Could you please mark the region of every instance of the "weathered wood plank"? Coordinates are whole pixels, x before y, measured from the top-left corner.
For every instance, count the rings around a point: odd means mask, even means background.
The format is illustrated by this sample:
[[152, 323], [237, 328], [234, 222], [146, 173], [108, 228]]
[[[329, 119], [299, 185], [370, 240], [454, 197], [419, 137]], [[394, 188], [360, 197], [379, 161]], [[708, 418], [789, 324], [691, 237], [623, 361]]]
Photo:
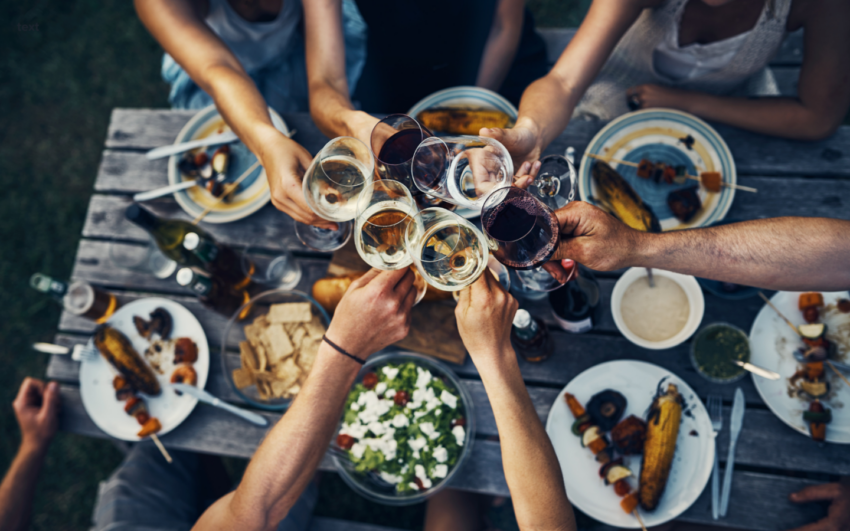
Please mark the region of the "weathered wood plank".
[[[254, 242], [264, 242], [263, 246], [270, 250], [310, 251], [298, 239], [294, 231], [294, 220], [269, 204], [245, 220], [226, 224], [209, 224], [201, 222], [200, 226], [215, 237], [219, 241], [232, 245], [244, 245]], [[91, 200], [83, 229], [83, 238], [113, 239], [142, 242], [148, 238], [147, 233], [124, 218], [125, 209], [132, 203], [130, 197], [94, 194]], [[162, 217], [181, 219], [191, 221], [191, 217], [186, 214], [173, 199], [162, 199], [145, 203], [145, 207]]]
[[148, 160], [142, 152], [107, 149], [103, 152], [95, 183], [95, 190], [100, 192], [131, 193], [151, 190], [168, 185], [168, 158], [153, 160]]
[[[121, 255], [142, 256], [145, 251], [145, 246], [121, 242], [108, 242], [82, 239], [79, 246], [72, 275], [72, 279], [85, 280], [93, 284], [111, 289], [126, 289], [187, 295], [191, 295], [191, 291], [178, 285], [172, 276], [165, 279], [159, 279], [146, 272], [133, 271], [113, 265], [110, 258], [110, 252]], [[302, 277], [295, 289], [310, 293], [315, 282], [327, 274], [328, 260], [299, 257], [296, 259], [302, 270]]]
[[[747, 493], [741, 496], [733, 496], [730, 501], [729, 515], [722, 524], [758, 530], [774, 530], [786, 525], [800, 525], [824, 516], [823, 509], [816, 506], [796, 506], [787, 502], [787, 494], [815, 483], [809, 480], [739, 471], [733, 477], [733, 492]], [[250, 459], [268, 429], [256, 427], [201, 403], [179, 428], [161, 437], [165, 445], [172, 448]], [[470, 457], [451, 484], [451, 488], [504, 496], [509, 495], [502, 468], [499, 442], [476, 440]], [[95, 426], [84, 411], [77, 387], [61, 386], [63, 405], [59, 426], [65, 431], [100, 438], [108, 437]], [[709, 523], [711, 519], [710, 492], [707, 488], [700, 498], [682, 517], [683, 521]], [[326, 456], [319, 469], [331, 471], [336, 470], [333, 461]], [[262, 412], [272, 423], [280, 416]]]
[[[548, 63], [552, 65], [557, 61], [563, 51], [575, 35], [576, 28], [537, 28], [546, 45]], [[803, 55], [803, 29], [789, 34], [783, 42], [775, 57], [771, 60], [771, 65], [798, 66], [802, 63]]]
[[309, 527], [309, 531], [405, 531], [401, 529], [361, 523], [331, 518], [317, 517], [313, 517]]

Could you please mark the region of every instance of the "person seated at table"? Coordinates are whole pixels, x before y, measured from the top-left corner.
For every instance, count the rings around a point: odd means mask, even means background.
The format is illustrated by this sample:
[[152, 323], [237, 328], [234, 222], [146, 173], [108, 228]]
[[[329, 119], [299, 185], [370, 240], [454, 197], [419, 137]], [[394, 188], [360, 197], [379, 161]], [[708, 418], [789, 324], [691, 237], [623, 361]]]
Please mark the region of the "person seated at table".
[[[367, 55], [362, 75], [355, 90], [346, 80], [344, 59], [348, 50], [344, 46], [339, 0], [317, 0], [304, 3], [311, 113], [319, 129], [329, 137], [345, 135], [357, 138], [369, 146], [371, 131], [378, 120], [366, 113], [404, 113], [419, 100], [439, 90], [460, 85], [474, 85], [496, 91], [515, 101], [530, 82], [545, 74], [547, 70], [545, 44], [535, 32], [531, 14], [525, 9], [523, 0], [434, 0], [427, 2], [401, 2], [389, 0], [356, 0], [359, 10], [368, 26]], [[358, 103], [363, 112], [357, 110], [352, 100]]]
[[747, 221], [712, 227], [657, 233], [646, 233], [631, 228], [599, 208], [583, 201], [575, 201], [556, 211], [560, 226], [561, 238], [556, 252], [547, 268], [564, 259], [563, 268], [570, 271], [574, 260], [594, 270], [609, 271], [629, 267], [650, 267], [720, 281], [774, 290], [799, 291], [837, 291], [850, 289], [850, 221], [828, 218], [804, 217], [781, 217]]
[[[165, 50], [162, 66], [162, 76], [171, 86], [169, 101], [175, 109], [199, 109], [214, 103], [227, 123], [245, 144], [260, 160], [269, 180], [273, 204], [299, 221], [329, 228], [335, 227], [314, 214], [305, 203], [301, 191], [301, 177], [313, 159], [309, 152], [273, 127], [267, 106], [279, 112], [305, 112], [309, 109], [301, 0], [263, 0], [258, 2], [233, 0], [135, 0], [135, 7], [141, 21]], [[342, 0], [337, 20], [341, 19], [340, 42], [345, 49], [341, 72], [352, 91], [356, 86], [365, 56], [365, 25], [351, 0]]]
[[[594, 0], [584, 21], [552, 70], [525, 90], [519, 109], [519, 117], [513, 129], [482, 129], [481, 134], [503, 142], [517, 163], [536, 160], [547, 146], [564, 130], [571, 118], [582, 116], [610, 120], [631, 110], [663, 107], [682, 110], [703, 118], [763, 134], [802, 140], [822, 139], [834, 133], [850, 107], [850, 78], [846, 74], [846, 58], [850, 53], [850, 1], [831, 0]], [[788, 32], [804, 28], [804, 55], [796, 96], [780, 96], [768, 65]]]

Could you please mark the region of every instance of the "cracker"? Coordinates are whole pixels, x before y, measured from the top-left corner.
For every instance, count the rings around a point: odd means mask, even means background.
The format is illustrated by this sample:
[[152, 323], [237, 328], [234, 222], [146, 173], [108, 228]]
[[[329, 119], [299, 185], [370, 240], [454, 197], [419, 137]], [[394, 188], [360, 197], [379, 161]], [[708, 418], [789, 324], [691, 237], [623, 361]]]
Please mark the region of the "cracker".
[[324, 325], [318, 315], [314, 315], [311, 320], [303, 325], [304, 328], [309, 336], [314, 339], [321, 339], [324, 334], [326, 330]]
[[297, 381], [301, 373], [301, 371], [292, 357], [291, 357], [276, 367], [274, 375], [277, 378], [271, 382], [272, 390], [274, 395], [279, 397], [284, 395]]
[[311, 303], [307, 302], [301, 302], [297, 303], [284, 303], [271, 305], [267, 316], [269, 323], [291, 323], [308, 322], [312, 319]]
[[308, 373], [311, 369], [317, 357], [319, 348], [321, 341], [309, 338], [305, 338], [301, 345], [297, 358], [297, 363], [305, 373]]
[[254, 372], [260, 371], [258, 358], [256, 353], [248, 341], [239, 342], [241, 363], [243, 368], [249, 371]]
[[256, 320], [252, 324], [244, 326], [244, 332], [247, 340], [252, 346], [256, 347], [262, 343], [262, 335], [265, 327], [258, 324]]
[[289, 337], [286, 332], [280, 324], [271, 325], [265, 330], [264, 337], [264, 344], [267, 349], [268, 360], [270, 365], [275, 365], [291, 355], [295, 350]]
[[268, 358], [268, 354], [266, 348], [261, 344], [259, 344], [255, 346], [254, 345], [253, 349], [256, 355], [258, 363], [257, 372], [261, 373], [267, 370], [269, 365]]
[[293, 331], [295, 332], [290, 332], [290, 336], [291, 342], [296, 348], [300, 348], [301, 343], [307, 335], [307, 330], [301, 325]]
[[259, 395], [261, 399], [266, 400], [272, 398], [271, 385], [264, 379], [257, 378], [256, 385]]
[[287, 398], [295, 397], [300, 391], [301, 390], [301, 386], [297, 384], [295, 384], [288, 390], [286, 394], [288, 395]]
[[256, 380], [254, 373], [250, 370], [245, 368], [241, 368], [232, 371], [233, 382], [237, 388], [241, 390], [254, 384], [255, 384]]

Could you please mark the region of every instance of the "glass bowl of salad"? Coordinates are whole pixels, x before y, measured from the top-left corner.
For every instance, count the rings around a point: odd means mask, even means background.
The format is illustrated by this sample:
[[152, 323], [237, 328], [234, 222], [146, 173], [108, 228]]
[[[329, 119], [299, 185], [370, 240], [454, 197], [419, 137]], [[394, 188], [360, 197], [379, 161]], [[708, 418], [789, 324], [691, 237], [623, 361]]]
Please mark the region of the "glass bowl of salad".
[[364, 365], [346, 401], [341, 422], [333, 448], [334, 459], [344, 481], [357, 492], [370, 500], [387, 505], [406, 505], [420, 502], [447, 486], [471, 452], [475, 432], [473, 404], [467, 389], [448, 366], [434, 359], [412, 353], [390, 353], [374, 356]]

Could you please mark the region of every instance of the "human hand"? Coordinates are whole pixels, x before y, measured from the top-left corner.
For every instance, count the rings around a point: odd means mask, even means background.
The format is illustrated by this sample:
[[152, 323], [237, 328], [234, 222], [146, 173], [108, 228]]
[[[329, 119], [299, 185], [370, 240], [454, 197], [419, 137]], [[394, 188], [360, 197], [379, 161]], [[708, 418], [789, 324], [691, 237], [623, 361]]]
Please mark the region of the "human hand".
[[482, 354], [501, 352], [510, 347], [510, 335], [513, 319], [518, 308], [518, 303], [501, 285], [487, 268], [484, 272], [472, 285], [461, 291], [455, 313], [461, 338], [467, 350], [473, 358]]
[[[360, 111], [353, 111], [347, 121], [348, 135], [354, 137], [363, 142], [366, 147], [373, 151], [372, 142], [372, 133], [376, 126], [381, 120], [367, 113]], [[382, 129], [384, 133], [384, 141], [398, 131], [386, 124], [386, 127]], [[380, 130], [376, 135], [380, 137]], [[382, 141], [379, 145], [383, 145]], [[378, 153], [375, 153], [376, 158]]]
[[633, 87], [626, 91], [626, 96], [629, 107], [632, 110], [663, 107], [688, 111], [688, 105], [690, 92], [688, 91], [666, 87], [654, 84], [646, 84]]
[[22, 434], [22, 447], [28, 447], [37, 450], [45, 450], [56, 433], [58, 426], [58, 415], [61, 401], [58, 384], [54, 381], [47, 384], [40, 380], [27, 377], [22, 383], [16, 398], [13, 402], [13, 409]]
[[539, 159], [542, 150], [539, 144], [540, 140], [535, 128], [530, 123], [526, 123], [521, 120], [511, 129], [497, 128], [482, 128], [479, 132], [479, 136], [492, 138], [503, 144], [512, 157], [515, 167], [519, 167], [524, 162], [531, 162]]
[[381, 271], [373, 268], [351, 284], [336, 309], [327, 334], [329, 339], [353, 355], [364, 358], [406, 337], [409, 331], [411, 319], [411, 309], [416, 299], [417, 291], [414, 285], [414, 274], [409, 268], [393, 271]]
[[789, 499], [794, 503], [806, 503], [828, 501], [830, 502], [827, 516], [822, 520], [797, 528], [791, 531], [837, 531], [850, 529], [850, 478], [844, 477], [840, 482], [811, 486], [790, 495]]
[[639, 239], [647, 234], [633, 229], [632, 229], [601, 209], [583, 201], [574, 201], [555, 211], [559, 222], [561, 234], [557, 250], [551, 260], [560, 260], [565, 268], [572, 266], [572, 261], [578, 262], [589, 268], [600, 271], [607, 271], [621, 268], [628, 265], [639, 245]]
[[273, 138], [274, 145], [265, 147], [265, 154], [262, 164], [265, 169], [271, 193], [272, 202], [277, 209], [283, 211], [299, 222], [327, 229], [336, 229], [337, 225], [316, 215], [306, 203], [302, 188], [302, 180], [313, 159], [307, 150], [297, 143], [280, 134]]

